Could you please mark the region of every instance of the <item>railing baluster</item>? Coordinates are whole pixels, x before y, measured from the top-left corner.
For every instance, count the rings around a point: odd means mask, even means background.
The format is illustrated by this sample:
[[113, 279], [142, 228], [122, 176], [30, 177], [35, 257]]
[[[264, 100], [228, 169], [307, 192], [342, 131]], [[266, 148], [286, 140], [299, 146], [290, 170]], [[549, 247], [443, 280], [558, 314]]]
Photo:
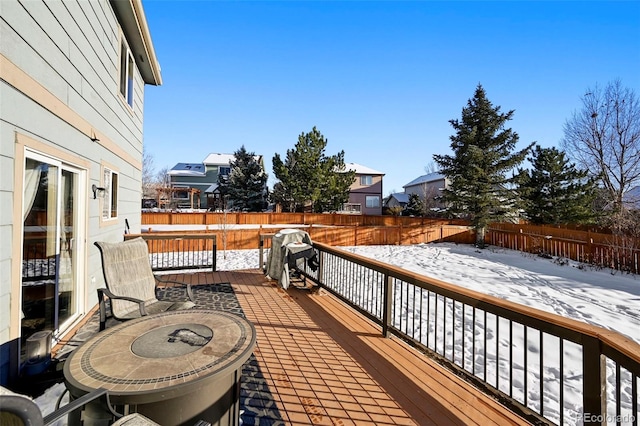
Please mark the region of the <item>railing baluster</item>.
[[500, 333], [500, 329], [499, 322], [500, 324], [500, 319], [496, 314], [496, 334], [495, 332], [496, 340], [495, 350], [496, 352], [496, 366], [499, 367], [494, 370], [496, 370], [496, 389], [500, 389], [499, 383], [500, 383], [499, 373], [500, 369], [499, 366], [500, 364], [499, 349]]
[[631, 373], [632, 399], [632, 409], [631, 414], [633, 417], [633, 426], [638, 426], [638, 421], [639, 421], [638, 417], [640, 417], [640, 413], [638, 405], [638, 381], [639, 379], [637, 375]]
[[486, 382], [487, 380], [487, 353], [488, 349], [487, 328], [487, 312], [488, 311], [484, 310], [483, 317], [483, 334], [484, 338], [483, 347], [484, 352], [483, 357], [483, 381]]
[[540, 406], [540, 414], [543, 415], [544, 410], [543, 406], [544, 400], [543, 395], [544, 397], [544, 365], [543, 361], [544, 347], [544, 336], [542, 332], [543, 331], [539, 331], [539, 349], [540, 347], [539, 354], [539, 384]]
[[513, 397], [513, 363], [514, 365], [513, 356], [513, 321], [509, 319], [509, 397]]
[[617, 424], [620, 425], [621, 413], [621, 368], [620, 364], [616, 362], [615, 369], [615, 381], [616, 385], [615, 392], [615, 396], [616, 400], [615, 405], [617, 420]]
[[467, 306], [464, 302], [462, 305], [462, 356], [461, 365], [463, 369], [466, 368], [465, 359], [466, 361], [466, 308]]
[[434, 348], [435, 352], [438, 352], [438, 331], [439, 311], [438, 307], [439, 303], [439, 296], [436, 292], [435, 295], [435, 316], [434, 333], [434, 337], [435, 339], [434, 344]]
[[392, 293], [392, 277], [386, 273], [384, 276], [384, 298], [383, 307], [384, 305], [383, 314], [383, 337], [389, 337], [390, 335], [389, 327], [390, 325], [392, 313], [391, 307]]
[[528, 327], [525, 325], [523, 325], [524, 329], [524, 384], [524, 405], [528, 407], [528, 370], [529, 372], [528, 365]]
[[430, 347], [431, 327], [431, 291], [427, 291], [427, 319], [428, 317], [427, 324], [427, 347]]
[[560, 426], [564, 425], [564, 339], [560, 338], [559, 347], [559, 354], [560, 386], [559, 393], [560, 395], [559, 400], [559, 404]]
[[475, 367], [476, 343], [475, 333], [476, 323], [476, 309], [477, 308], [473, 307], [472, 316], [472, 359], [472, 373], [475, 377], [475, 373], [476, 369]]

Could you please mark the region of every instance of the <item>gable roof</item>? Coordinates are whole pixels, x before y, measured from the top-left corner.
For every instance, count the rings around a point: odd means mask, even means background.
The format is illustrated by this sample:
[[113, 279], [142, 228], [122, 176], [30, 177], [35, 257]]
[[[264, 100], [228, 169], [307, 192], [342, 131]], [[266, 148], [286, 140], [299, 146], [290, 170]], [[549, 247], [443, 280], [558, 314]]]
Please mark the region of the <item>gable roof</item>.
[[230, 162], [235, 160], [234, 154], [211, 153], [202, 161], [206, 165], [224, 165], [229, 166]]
[[394, 194], [390, 194], [389, 198], [394, 198], [400, 203], [408, 203], [409, 201], [409, 194], [403, 193], [392, 193]]
[[168, 173], [169, 175], [174, 176], [205, 176], [206, 172], [204, 164], [200, 163], [177, 163]]
[[134, 53], [135, 62], [140, 71], [142, 78], [146, 84], [157, 85], [162, 85], [161, 69], [157, 58], [155, 52], [146, 18], [141, 0], [111, 0], [110, 3], [119, 21], [130, 48]]
[[419, 177], [410, 182], [403, 186], [403, 188], [420, 184], [432, 182], [445, 179], [445, 176], [442, 174], [437, 172], [433, 172], [433, 173], [426, 174]]
[[384, 173], [356, 163], [350, 162], [352, 163], [345, 163], [345, 167], [343, 170], [347, 171], [351, 171], [351, 170], [355, 171], [356, 174], [375, 175], [384, 175]]

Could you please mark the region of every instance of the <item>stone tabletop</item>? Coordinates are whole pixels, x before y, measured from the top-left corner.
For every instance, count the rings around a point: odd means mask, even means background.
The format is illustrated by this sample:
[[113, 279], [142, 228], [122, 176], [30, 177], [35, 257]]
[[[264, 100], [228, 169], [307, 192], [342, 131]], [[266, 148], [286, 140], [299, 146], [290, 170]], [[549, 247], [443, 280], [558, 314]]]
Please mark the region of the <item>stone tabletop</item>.
[[182, 391], [195, 386], [203, 379], [219, 373], [224, 374], [241, 367], [253, 350], [255, 343], [255, 330], [252, 324], [240, 316], [220, 311], [202, 310], [181, 310], [148, 316], [122, 323], [98, 334], [74, 351], [65, 363], [64, 372], [68, 386], [85, 391], [102, 387], [109, 390], [110, 395], [130, 395], [140, 393], [166, 392], [171, 390]]

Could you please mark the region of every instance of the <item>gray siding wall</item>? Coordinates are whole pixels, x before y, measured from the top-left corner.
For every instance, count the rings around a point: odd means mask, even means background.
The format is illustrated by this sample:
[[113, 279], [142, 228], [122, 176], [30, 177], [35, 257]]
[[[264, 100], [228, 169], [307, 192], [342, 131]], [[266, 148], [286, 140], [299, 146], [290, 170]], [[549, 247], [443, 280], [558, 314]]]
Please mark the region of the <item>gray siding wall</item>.
[[[88, 162], [86, 187], [102, 184], [101, 165], [110, 164], [119, 174], [119, 218], [113, 222], [101, 223], [99, 203], [87, 191], [86, 276], [79, 279], [86, 285], [86, 311], [96, 304], [96, 287], [103, 286], [99, 254], [92, 242], [98, 240], [121, 241], [127, 218], [133, 232], [140, 232], [141, 172], [144, 84], [137, 69], [135, 74], [134, 109], [129, 108], [119, 94], [119, 63], [121, 32], [118, 22], [108, 0], [64, 1], [11, 0], [0, 2], [0, 54], [34, 80], [106, 139], [96, 143], [83, 131], [51, 112], [51, 105], [42, 105], [34, 100], [31, 91], [19, 91], [4, 79], [0, 80], [0, 228], [0, 241], [12, 241], [21, 230], [21, 223], [14, 223], [14, 202], [21, 203], [22, 194], [14, 194], [14, 170], [25, 166], [16, 162], [16, 133]], [[21, 279], [11, 275], [11, 266], [22, 254], [12, 252], [12, 244], [1, 244], [0, 252], [0, 345], [17, 336], [9, 336], [10, 323], [20, 318], [9, 318], [10, 304], [20, 302], [20, 294], [12, 294], [12, 283]], [[124, 156], [112, 152], [113, 145], [125, 151]]]

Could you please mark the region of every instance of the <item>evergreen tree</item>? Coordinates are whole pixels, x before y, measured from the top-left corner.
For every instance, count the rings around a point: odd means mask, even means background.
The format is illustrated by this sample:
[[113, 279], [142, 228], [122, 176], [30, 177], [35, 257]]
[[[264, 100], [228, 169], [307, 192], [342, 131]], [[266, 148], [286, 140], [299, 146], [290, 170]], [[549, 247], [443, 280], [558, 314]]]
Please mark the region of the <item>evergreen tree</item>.
[[221, 195], [228, 200], [233, 209], [243, 211], [261, 211], [266, 207], [267, 191], [266, 183], [268, 177], [262, 166], [256, 158], [255, 153], [246, 151], [244, 145], [234, 153], [234, 161], [230, 161], [230, 172], [228, 176], [219, 176], [219, 184]]
[[314, 127], [311, 132], [300, 134], [294, 149], [287, 150], [285, 161], [277, 153], [273, 158], [273, 172], [279, 182], [274, 185], [274, 192], [272, 196], [272, 201], [281, 204], [284, 211], [302, 211], [308, 204], [314, 212], [338, 210], [342, 204], [348, 201], [349, 189], [355, 178], [355, 172], [345, 170], [344, 151], [332, 156], [325, 156], [327, 141], [321, 133]]
[[472, 99], [468, 99], [467, 106], [463, 108], [461, 120], [449, 120], [456, 133], [450, 137], [453, 155], [433, 155], [441, 173], [450, 179], [451, 185], [443, 191], [443, 198], [449, 213], [456, 216], [469, 218], [476, 231], [476, 245], [483, 248], [486, 227], [490, 222], [502, 220], [514, 215], [516, 211], [516, 193], [510, 188], [517, 179], [517, 175], [507, 176], [508, 172], [515, 170], [525, 158], [534, 143], [517, 152], [513, 152], [519, 139], [518, 135], [510, 128], [505, 128], [506, 122], [512, 119], [514, 110], [501, 114], [499, 106], [494, 107], [487, 98], [483, 87], [479, 84]]
[[404, 215], [413, 216], [423, 216], [425, 208], [425, 204], [421, 198], [418, 194], [410, 194], [408, 202], [404, 210]]
[[577, 224], [593, 223], [596, 215], [592, 206], [596, 196], [596, 187], [594, 179], [587, 179], [588, 170], [578, 170], [566, 157], [565, 153], [555, 148], [542, 148], [537, 144], [529, 159], [532, 165], [532, 170], [524, 173], [523, 181], [520, 186], [520, 191], [525, 203], [525, 212], [531, 222], [537, 224], [564, 224], [568, 223]]

